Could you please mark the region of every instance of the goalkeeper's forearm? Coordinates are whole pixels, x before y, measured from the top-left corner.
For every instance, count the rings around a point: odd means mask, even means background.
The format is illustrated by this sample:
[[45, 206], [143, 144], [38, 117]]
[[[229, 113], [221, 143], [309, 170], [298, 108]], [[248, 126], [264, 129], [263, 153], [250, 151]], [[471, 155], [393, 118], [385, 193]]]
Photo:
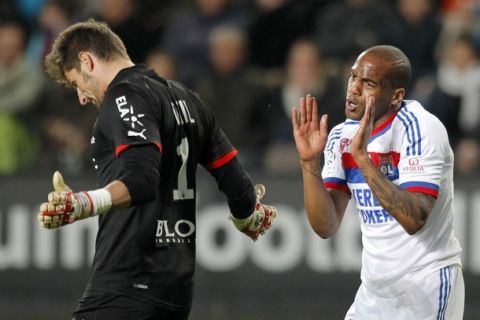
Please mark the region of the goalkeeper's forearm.
[[127, 187], [122, 181], [116, 180], [109, 184], [104, 188], [83, 192], [76, 193], [81, 197], [82, 193], [89, 198], [85, 200], [91, 201], [92, 207], [92, 214], [89, 216], [101, 215], [106, 213], [112, 209], [117, 209], [126, 208], [131, 205], [131, 197]]
[[74, 194], [84, 209], [91, 205], [91, 210], [84, 210], [85, 216], [77, 217], [77, 221], [79, 219], [86, 218], [92, 216], [101, 215], [107, 213], [111, 209], [112, 205], [112, 199], [111, 194], [108, 190], [104, 188], [100, 188], [100, 189], [76, 193]]
[[244, 219], [251, 215], [255, 208], [256, 202], [254, 189], [252, 181], [250, 177], [241, 166], [238, 160], [235, 158], [226, 164], [218, 168], [211, 170], [210, 173], [215, 179], [219, 188], [226, 196], [230, 211], [235, 218]]
[[122, 181], [116, 180], [107, 185], [104, 189], [110, 193], [111, 197], [111, 209], [119, 209], [126, 208], [131, 206], [131, 196], [126, 185]]

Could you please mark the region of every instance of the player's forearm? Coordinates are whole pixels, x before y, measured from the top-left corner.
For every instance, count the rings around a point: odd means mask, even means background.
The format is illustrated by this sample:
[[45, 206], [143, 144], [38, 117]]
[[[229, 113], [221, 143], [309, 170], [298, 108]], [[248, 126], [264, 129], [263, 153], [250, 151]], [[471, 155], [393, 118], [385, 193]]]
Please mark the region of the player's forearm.
[[322, 238], [328, 238], [334, 235], [340, 226], [341, 221], [341, 217], [336, 208], [333, 200], [329, 193], [323, 184], [323, 180], [321, 176], [321, 167], [318, 161], [310, 162], [301, 161], [301, 166], [303, 178], [304, 194], [304, 199], [308, 220], [315, 232]]
[[422, 229], [425, 224], [430, 212], [433, 207], [433, 203], [421, 195], [409, 192], [399, 188], [390, 181], [385, 175], [380, 172], [368, 156], [363, 159], [355, 159], [367, 183], [375, 196], [382, 207], [398, 221], [407, 232], [412, 235]]
[[116, 180], [107, 185], [105, 189], [110, 192], [112, 205], [112, 209], [120, 209], [129, 207], [131, 204], [131, 197], [127, 187], [122, 181]]

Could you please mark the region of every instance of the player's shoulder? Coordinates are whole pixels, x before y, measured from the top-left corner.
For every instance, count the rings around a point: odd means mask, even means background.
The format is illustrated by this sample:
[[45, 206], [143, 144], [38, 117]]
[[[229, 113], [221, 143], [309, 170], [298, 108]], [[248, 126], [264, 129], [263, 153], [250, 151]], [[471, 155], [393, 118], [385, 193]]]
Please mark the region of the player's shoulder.
[[404, 100], [402, 107], [399, 111], [396, 118], [398, 126], [408, 130], [408, 128], [413, 126], [426, 131], [435, 130], [444, 130], [444, 126], [441, 122], [435, 115], [430, 112], [419, 102], [415, 100]]
[[123, 97], [140, 98], [144, 96], [138, 86], [128, 82], [119, 82], [110, 86], [106, 92], [105, 91], [104, 103], [111, 104], [115, 104], [115, 102]]
[[163, 88], [167, 88], [167, 81], [159, 76], [152, 70], [146, 69], [144, 65], [137, 65], [133, 67], [124, 69], [120, 71], [110, 84], [106, 92], [106, 97], [114, 97], [120, 94], [128, 94], [133, 96], [146, 97], [150, 96], [153, 91], [158, 91]]
[[358, 121], [347, 119], [346, 121], [338, 124], [331, 129], [329, 133], [326, 147], [326, 151], [331, 151], [338, 148], [336, 147], [345, 142], [346, 139], [347, 141], [355, 130], [359, 123]]
[[331, 138], [342, 135], [348, 134], [349, 131], [355, 131], [357, 126], [359, 125], [359, 121], [348, 119], [345, 120], [345, 121], [336, 125], [330, 130], [329, 134], [329, 138]]

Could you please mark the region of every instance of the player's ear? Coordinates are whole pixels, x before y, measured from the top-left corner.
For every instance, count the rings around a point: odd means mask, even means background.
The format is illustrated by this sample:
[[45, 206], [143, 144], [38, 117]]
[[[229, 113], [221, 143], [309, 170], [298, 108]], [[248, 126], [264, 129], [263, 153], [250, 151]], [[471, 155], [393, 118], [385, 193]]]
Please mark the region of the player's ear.
[[89, 52], [83, 51], [81, 51], [78, 56], [80, 61], [80, 63], [84, 70], [90, 72], [93, 70], [94, 65], [94, 61], [92, 56]]
[[399, 88], [394, 90], [394, 93], [392, 97], [391, 105], [397, 105], [401, 103], [402, 102], [405, 95], [405, 89], [403, 88]]

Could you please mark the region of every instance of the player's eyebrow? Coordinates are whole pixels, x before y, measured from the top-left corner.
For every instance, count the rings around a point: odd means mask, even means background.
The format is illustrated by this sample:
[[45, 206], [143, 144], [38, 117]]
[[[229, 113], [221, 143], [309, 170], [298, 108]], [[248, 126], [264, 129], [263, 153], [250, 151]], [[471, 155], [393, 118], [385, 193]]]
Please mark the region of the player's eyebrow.
[[362, 77], [352, 68], [351, 71], [351, 75], [354, 75], [360, 77], [360, 79], [362, 82], [366, 82], [371, 83], [375, 85], [378, 85], [378, 81], [374, 80], [370, 78]]
[[374, 85], [378, 85], [378, 82], [369, 78], [362, 78], [360, 79], [364, 82], [370, 83]]

